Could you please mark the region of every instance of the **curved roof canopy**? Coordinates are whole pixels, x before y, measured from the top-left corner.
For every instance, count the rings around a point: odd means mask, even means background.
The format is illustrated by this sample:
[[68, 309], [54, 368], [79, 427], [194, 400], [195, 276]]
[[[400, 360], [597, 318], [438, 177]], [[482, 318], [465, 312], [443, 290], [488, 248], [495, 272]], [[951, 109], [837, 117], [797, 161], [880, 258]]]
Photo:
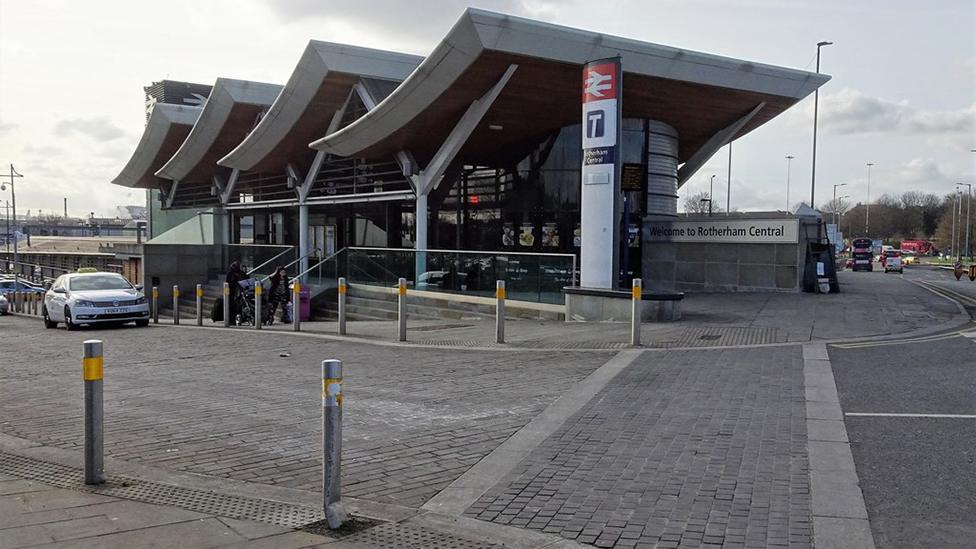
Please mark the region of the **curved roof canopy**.
[[673, 125], [680, 133], [679, 160], [685, 162], [712, 137], [764, 103], [763, 108], [734, 134], [739, 137], [776, 116], [829, 80], [826, 75], [750, 62], [569, 28], [470, 8], [412, 75], [377, 107], [347, 127], [311, 143], [312, 148], [343, 156], [380, 157], [408, 149], [421, 161], [429, 159], [468, 107], [497, 82], [512, 63], [519, 67], [460, 151], [466, 162], [488, 161], [499, 151], [580, 121], [580, 86], [582, 65], [591, 60], [621, 56], [623, 69], [623, 116], [654, 119]]
[[218, 78], [196, 123], [184, 142], [172, 157], [156, 172], [157, 176], [176, 181], [188, 181], [210, 185], [212, 177], [217, 171], [216, 161], [241, 142], [254, 127], [262, 113], [272, 104], [283, 87], [277, 85], [222, 78]]
[[353, 86], [363, 78], [399, 82], [408, 76], [424, 58], [416, 56], [318, 41], [310, 41], [282, 92], [254, 130], [228, 154], [218, 161], [220, 165], [245, 171], [272, 172], [283, 171], [285, 165], [309, 154], [308, 142], [326, 133], [334, 113], [342, 107]]
[[154, 174], [174, 153], [184, 141], [202, 111], [202, 107], [177, 105], [165, 103], [156, 103], [152, 110], [139, 143], [126, 165], [119, 174], [112, 180], [113, 184], [129, 187], [148, 188], [158, 188], [162, 180]]

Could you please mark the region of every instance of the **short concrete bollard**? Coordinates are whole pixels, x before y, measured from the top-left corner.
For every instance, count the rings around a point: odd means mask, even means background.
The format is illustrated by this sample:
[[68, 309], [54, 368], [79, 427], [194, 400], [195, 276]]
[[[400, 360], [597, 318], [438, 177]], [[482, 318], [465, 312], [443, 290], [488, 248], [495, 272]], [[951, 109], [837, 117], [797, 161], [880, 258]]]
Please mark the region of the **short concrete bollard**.
[[506, 291], [505, 280], [498, 280], [496, 283], [496, 343], [505, 343], [505, 309]]
[[180, 325], [180, 312], [179, 303], [180, 291], [178, 285], [174, 285], [172, 289], [173, 311], [173, 321], [174, 325]]
[[152, 305], [153, 323], [158, 324], [159, 320], [159, 315], [158, 298], [159, 296], [158, 287], [154, 286], [152, 288]]
[[229, 283], [225, 282], [222, 287], [223, 303], [223, 327], [231, 327], [231, 318], [232, 314], [230, 296], [230, 288]]
[[322, 362], [322, 393], [323, 459], [323, 510], [330, 529], [338, 529], [347, 518], [341, 502], [341, 481], [342, 409], [343, 400], [342, 389], [343, 374], [341, 360], [330, 359]]
[[631, 345], [638, 346], [640, 345], [641, 316], [642, 282], [641, 278], [634, 278], [632, 284], [632, 310], [631, 333]]
[[257, 281], [254, 290], [254, 328], [258, 330], [262, 329], [262, 303], [263, 287], [261, 281]]
[[343, 276], [338, 279], [338, 335], [346, 335], [346, 305], [347, 287], [346, 280]]
[[406, 301], [407, 297], [407, 287], [405, 278], [399, 278], [398, 283], [398, 337], [399, 341], [403, 342], [407, 341], [407, 305]]
[[85, 484], [102, 484], [104, 479], [103, 440], [103, 344], [101, 340], [88, 340], [83, 343], [83, 371], [85, 403], [84, 432], [84, 476]]
[[197, 326], [203, 326], [203, 299], [204, 293], [202, 284], [197, 284], [195, 289], [196, 305], [196, 322]]
[[293, 319], [293, 331], [299, 332], [301, 328], [300, 324], [301, 310], [301, 299], [300, 301], [301, 286], [299, 281], [295, 280], [293, 283], [293, 294], [292, 298], [293, 302], [292, 311]]

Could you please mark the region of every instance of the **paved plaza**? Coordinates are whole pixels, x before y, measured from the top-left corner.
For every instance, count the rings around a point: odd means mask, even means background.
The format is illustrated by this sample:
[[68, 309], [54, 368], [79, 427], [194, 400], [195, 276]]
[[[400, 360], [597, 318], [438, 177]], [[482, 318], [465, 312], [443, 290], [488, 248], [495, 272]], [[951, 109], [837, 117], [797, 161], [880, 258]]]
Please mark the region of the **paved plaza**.
[[[902, 538], [888, 509], [903, 502], [882, 488], [899, 469], [869, 465], [890, 448], [859, 420], [847, 419], [859, 473], [869, 481], [862, 500], [841, 409], [876, 403], [912, 384], [908, 369], [889, 379], [867, 400], [847, 388], [863, 384], [849, 364], [870, 362], [870, 351], [825, 351], [823, 340], [935, 337], [929, 333], [964, 328], [969, 319], [955, 304], [898, 276], [843, 277], [847, 292], [838, 296], [778, 295], [694, 296], [685, 322], [645, 326], [647, 349], [612, 349], [594, 344], [622, 326], [530, 323], [520, 343], [494, 347], [481, 340], [463, 349], [460, 342], [485, 337], [475, 331], [455, 339], [447, 327], [411, 331], [440, 341], [399, 345], [364, 323], [350, 323], [352, 337], [173, 325], [46, 331], [35, 317], [0, 316], [4, 358], [0, 368], [0, 548], [41, 545], [140, 547], [154, 540], [180, 539], [186, 547], [250, 546], [255, 547], [569, 547], [585, 544], [601, 547], [872, 547], [865, 502], [879, 541]], [[341, 535], [312, 527], [321, 517], [321, 445], [320, 362], [328, 357], [344, 360], [343, 494], [360, 530]], [[105, 341], [105, 450], [109, 485], [85, 489], [80, 482], [82, 427], [81, 342], [94, 337]], [[956, 386], [944, 411], [966, 413], [965, 386]], [[767, 339], [695, 337], [732, 333], [776, 333]], [[959, 338], [944, 344], [964, 354], [973, 342]], [[900, 299], [868, 307], [883, 292], [899, 292]], [[830, 358], [844, 364], [835, 390]], [[943, 389], [915, 389], [934, 402]], [[965, 464], [946, 462], [951, 475]], [[916, 483], [933, 482], [921, 472]]]

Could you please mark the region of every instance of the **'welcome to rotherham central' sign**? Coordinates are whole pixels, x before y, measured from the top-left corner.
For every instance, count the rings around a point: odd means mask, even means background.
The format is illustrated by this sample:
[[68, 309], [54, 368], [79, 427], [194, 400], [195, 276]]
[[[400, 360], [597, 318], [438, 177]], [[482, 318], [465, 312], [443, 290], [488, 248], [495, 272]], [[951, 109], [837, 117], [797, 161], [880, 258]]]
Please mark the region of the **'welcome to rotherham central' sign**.
[[671, 242], [755, 243], [798, 243], [798, 219], [777, 219], [773, 220], [751, 219], [752, 220], [680, 221], [655, 222], [644, 225], [644, 237], [646, 241]]

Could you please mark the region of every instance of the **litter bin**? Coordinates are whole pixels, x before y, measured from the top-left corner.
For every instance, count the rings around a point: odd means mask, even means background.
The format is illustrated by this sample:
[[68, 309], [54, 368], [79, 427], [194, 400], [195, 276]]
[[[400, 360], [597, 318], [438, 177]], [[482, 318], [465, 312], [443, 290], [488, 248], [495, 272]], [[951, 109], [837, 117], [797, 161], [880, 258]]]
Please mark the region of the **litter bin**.
[[300, 303], [300, 320], [304, 322], [310, 319], [311, 306], [310, 305], [311, 299], [310, 294], [310, 290], [307, 285], [302, 285], [299, 295]]

